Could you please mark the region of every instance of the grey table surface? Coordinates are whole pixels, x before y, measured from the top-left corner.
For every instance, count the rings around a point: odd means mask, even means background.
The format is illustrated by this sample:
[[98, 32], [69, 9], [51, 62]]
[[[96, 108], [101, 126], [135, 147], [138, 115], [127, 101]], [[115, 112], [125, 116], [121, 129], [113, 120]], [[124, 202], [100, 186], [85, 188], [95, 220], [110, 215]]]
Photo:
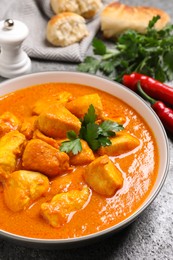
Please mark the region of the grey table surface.
[[[49, 260], [59, 259], [63, 260], [72, 259], [103, 259], [107, 260], [120, 259], [124, 260], [128, 259], [133, 260], [138, 260], [145, 259], [150, 260], [154, 259], [158, 260], [165, 259], [173, 260], [173, 136], [168, 135], [170, 154], [170, 165], [168, 175], [163, 187], [157, 197], [138, 219], [119, 233], [93, 244], [88, 245], [84, 247], [80, 247], [66, 250], [50, 250], [26, 248], [24, 246], [16, 245], [0, 238], [0, 260], [10, 260], [31, 259], [44, 260], [51, 259]], [[44, 71], [75, 71], [77, 64], [37, 60], [32, 59], [32, 73]], [[173, 21], [173, 4], [172, 0], [125, 0], [121, 2], [133, 4], [150, 5], [161, 8], [169, 13]], [[6, 6], [12, 1], [0, 0], [0, 21]], [[0, 82], [6, 80], [0, 76]], [[91, 46], [87, 52], [91, 53]]]

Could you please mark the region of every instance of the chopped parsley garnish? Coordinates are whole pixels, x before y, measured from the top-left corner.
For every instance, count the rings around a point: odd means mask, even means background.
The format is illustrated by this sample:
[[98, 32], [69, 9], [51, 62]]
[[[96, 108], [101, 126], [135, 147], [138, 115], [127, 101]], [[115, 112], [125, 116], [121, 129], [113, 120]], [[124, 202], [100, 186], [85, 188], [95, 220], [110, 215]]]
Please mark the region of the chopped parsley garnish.
[[85, 140], [93, 151], [95, 151], [102, 146], [107, 146], [111, 145], [111, 140], [108, 138], [116, 135], [116, 132], [123, 130], [124, 128], [123, 126], [115, 122], [110, 120], [106, 120], [101, 123], [100, 125], [96, 123], [97, 116], [95, 113], [95, 109], [92, 103], [89, 107], [88, 111], [85, 115], [83, 119], [81, 119], [81, 123], [82, 123], [80, 131], [78, 136], [74, 131], [68, 131], [67, 133], [67, 137], [69, 140], [62, 142], [61, 146], [60, 147], [60, 151], [68, 153], [72, 152], [74, 155], [79, 153], [82, 149], [82, 147], [80, 139], [81, 139]]

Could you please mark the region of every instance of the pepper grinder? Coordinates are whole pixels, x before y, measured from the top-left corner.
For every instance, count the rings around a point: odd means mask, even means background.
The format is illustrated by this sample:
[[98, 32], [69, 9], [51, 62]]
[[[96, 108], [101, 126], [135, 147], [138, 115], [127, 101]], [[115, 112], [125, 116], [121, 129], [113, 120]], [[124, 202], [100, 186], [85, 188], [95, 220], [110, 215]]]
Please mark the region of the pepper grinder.
[[31, 70], [31, 61], [27, 54], [23, 51], [21, 46], [23, 41], [28, 37], [29, 31], [26, 25], [20, 21], [16, 20], [8, 19], [4, 21], [0, 21], [0, 50], [1, 48], [0, 57], [0, 75], [3, 77], [7, 78], [11, 78], [25, 74], [29, 73]]

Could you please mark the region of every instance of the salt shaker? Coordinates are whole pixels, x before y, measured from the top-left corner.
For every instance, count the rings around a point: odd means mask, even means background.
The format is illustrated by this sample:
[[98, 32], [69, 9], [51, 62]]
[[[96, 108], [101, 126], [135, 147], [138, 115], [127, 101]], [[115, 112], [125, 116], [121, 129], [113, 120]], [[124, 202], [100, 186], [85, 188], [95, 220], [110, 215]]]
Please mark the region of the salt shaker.
[[4, 21], [0, 21], [0, 50], [1, 48], [0, 57], [0, 75], [6, 78], [11, 78], [25, 74], [29, 73], [31, 70], [31, 61], [27, 54], [23, 51], [22, 46], [21, 47], [23, 41], [27, 38], [29, 31], [26, 25], [22, 22], [17, 20], [8, 19]]

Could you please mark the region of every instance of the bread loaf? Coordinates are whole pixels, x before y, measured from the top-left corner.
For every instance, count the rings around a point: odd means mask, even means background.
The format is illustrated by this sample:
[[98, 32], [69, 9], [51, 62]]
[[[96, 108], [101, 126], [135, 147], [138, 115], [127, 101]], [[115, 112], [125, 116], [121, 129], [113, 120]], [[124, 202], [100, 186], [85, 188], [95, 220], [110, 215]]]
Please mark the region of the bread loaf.
[[136, 31], [141, 33], [145, 33], [149, 22], [153, 17], [159, 15], [161, 18], [156, 22], [155, 27], [158, 31], [159, 30], [166, 26], [166, 25], [170, 20], [170, 18], [168, 14], [162, 10], [153, 7], [139, 6], [130, 6], [123, 4], [119, 2], [114, 2], [116, 3], [112, 3], [105, 7], [101, 14], [101, 29], [103, 33], [103, 35], [107, 38], [117, 37], [118, 36], [125, 31], [129, 29], [131, 29], [136, 30]]
[[89, 34], [89, 33], [86, 26], [85, 19], [79, 15], [71, 12], [65, 12], [58, 15], [53, 16], [49, 21], [47, 25], [46, 33], [46, 37], [47, 39], [52, 45], [64, 47], [80, 41], [86, 36]]
[[102, 5], [101, 0], [51, 0], [51, 6], [55, 14], [58, 14], [62, 12], [73, 12], [78, 14], [82, 16], [87, 19], [89, 19], [96, 15], [96, 14], [100, 9]]

